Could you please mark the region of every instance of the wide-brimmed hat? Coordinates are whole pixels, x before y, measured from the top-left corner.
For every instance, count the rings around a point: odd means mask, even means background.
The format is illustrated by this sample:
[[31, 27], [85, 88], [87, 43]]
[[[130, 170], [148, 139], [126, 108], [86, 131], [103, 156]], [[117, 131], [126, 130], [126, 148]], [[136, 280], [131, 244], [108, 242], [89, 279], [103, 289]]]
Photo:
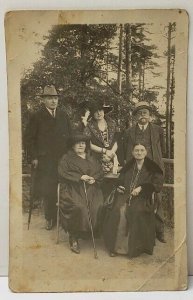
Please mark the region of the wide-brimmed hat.
[[111, 105], [107, 105], [102, 102], [103, 101], [99, 101], [97, 102], [93, 102], [91, 106], [91, 113], [93, 116], [95, 112], [99, 110], [103, 110], [105, 114], [107, 114], [111, 112], [112, 112], [113, 108]]
[[68, 143], [68, 147], [70, 148], [74, 145], [79, 142], [87, 142], [85, 143], [89, 142], [90, 138], [81, 132], [78, 131], [74, 131], [70, 137], [69, 136]]
[[48, 96], [59, 96], [54, 85], [46, 85], [43, 90], [43, 93], [41, 94], [39, 94], [37, 95], [43, 97]]
[[148, 109], [151, 113], [152, 109], [149, 104], [149, 103], [145, 101], [141, 101], [139, 102], [135, 105], [135, 107], [133, 111], [133, 115], [135, 115], [136, 114], [138, 110], [145, 108]]

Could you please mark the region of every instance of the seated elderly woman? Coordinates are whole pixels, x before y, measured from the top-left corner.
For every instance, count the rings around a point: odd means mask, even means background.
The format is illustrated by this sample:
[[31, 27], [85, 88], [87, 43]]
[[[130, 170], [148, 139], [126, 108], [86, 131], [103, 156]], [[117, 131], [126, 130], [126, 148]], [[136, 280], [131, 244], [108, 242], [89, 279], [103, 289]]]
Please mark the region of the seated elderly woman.
[[138, 256], [143, 253], [152, 254], [155, 243], [155, 216], [154, 209], [153, 192], [160, 192], [163, 184], [163, 173], [159, 166], [153, 161], [146, 157], [147, 151], [144, 145], [140, 144], [135, 144], [132, 152], [133, 158], [125, 165], [121, 171], [117, 190], [115, 194], [113, 205], [108, 209], [104, 222], [104, 239], [106, 246], [110, 253], [110, 256], [114, 256], [117, 254], [127, 254], [130, 258]]
[[[103, 195], [100, 187], [100, 183], [103, 177], [103, 172], [100, 163], [86, 151], [89, 144], [88, 138], [81, 133], [75, 133], [70, 140], [70, 149], [68, 153], [61, 158], [58, 169], [60, 180], [60, 219], [63, 227], [69, 235], [69, 241], [71, 250], [76, 253], [80, 253], [79, 238], [87, 238], [90, 234], [90, 227], [88, 209], [89, 208], [90, 215], [94, 232], [95, 234], [99, 230], [100, 220], [100, 214], [103, 202]], [[85, 194], [85, 186], [86, 188], [87, 198]], [[88, 199], [89, 205], [87, 206], [87, 201]]]

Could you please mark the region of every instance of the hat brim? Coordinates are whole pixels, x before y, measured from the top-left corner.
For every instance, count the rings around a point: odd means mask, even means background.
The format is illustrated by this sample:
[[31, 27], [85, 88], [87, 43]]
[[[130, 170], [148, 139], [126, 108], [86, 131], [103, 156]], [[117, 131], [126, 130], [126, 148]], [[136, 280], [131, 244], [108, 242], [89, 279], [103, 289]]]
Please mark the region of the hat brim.
[[71, 147], [77, 143], [80, 142], [87, 142], [91, 139], [89, 137], [82, 134], [80, 134], [73, 136], [69, 137], [68, 143], [69, 147]]
[[104, 113], [107, 114], [113, 111], [113, 107], [111, 106], [107, 107], [103, 107]]
[[59, 95], [57, 94], [36, 94], [36, 96], [42, 97], [51, 96], [55, 97], [55, 96], [59, 97]]
[[139, 110], [144, 108], [149, 110], [151, 113], [152, 110], [149, 106], [145, 105], [143, 105], [133, 110], [132, 114], [135, 115], [136, 115], [137, 111], [139, 111]]
[[113, 107], [109, 106], [110, 107], [97, 107], [96, 109], [92, 109], [91, 107], [91, 113], [93, 116], [95, 112], [99, 110], [103, 110], [105, 115], [106, 114], [107, 114], [113, 111]]

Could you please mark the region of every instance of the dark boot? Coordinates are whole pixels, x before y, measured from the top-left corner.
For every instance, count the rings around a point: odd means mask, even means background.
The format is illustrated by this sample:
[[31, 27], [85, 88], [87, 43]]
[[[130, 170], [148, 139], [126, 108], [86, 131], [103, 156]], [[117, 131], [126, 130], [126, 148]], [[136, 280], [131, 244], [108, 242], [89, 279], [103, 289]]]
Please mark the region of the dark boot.
[[118, 255], [114, 252], [110, 252], [109, 255], [110, 257], [114, 257]]
[[164, 234], [162, 232], [160, 233], [157, 232], [156, 234], [156, 238], [162, 243], [166, 243], [166, 241], [164, 237]]
[[46, 230], [51, 230], [53, 226], [52, 220], [46, 220]]
[[77, 254], [80, 254], [80, 247], [77, 239], [71, 235], [69, 237], [69, 242], [71, 251]]

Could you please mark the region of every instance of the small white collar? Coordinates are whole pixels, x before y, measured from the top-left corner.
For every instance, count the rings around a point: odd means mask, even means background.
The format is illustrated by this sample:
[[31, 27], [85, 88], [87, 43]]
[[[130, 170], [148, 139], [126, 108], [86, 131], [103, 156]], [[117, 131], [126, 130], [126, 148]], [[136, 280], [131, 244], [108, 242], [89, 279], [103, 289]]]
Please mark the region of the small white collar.
[[149, 123], [148, 123], [144, 125], [142, 125], [138, 123], [139, 128], [142, 130], [142, 129], [146, 130], [147, 127]]
[[[46, 108], [48, 111], [52, 116], [53, 117], [57, 116], [56, 115], [56, 109], [52, 110], [46, 107]], [[54, 111], [54, 116], [53, 114]]]

